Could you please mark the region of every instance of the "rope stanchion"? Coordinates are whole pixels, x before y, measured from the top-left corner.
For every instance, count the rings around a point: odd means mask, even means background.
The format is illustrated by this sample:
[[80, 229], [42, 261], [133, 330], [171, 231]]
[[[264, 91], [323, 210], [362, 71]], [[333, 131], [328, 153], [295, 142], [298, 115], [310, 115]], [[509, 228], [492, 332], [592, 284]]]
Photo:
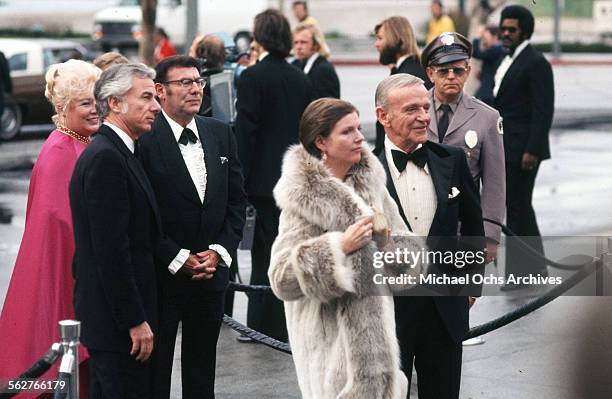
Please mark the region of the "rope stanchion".
[[[58, 343], [54, 343], [47, 352], [26, 371], [18, 376], [15, 380], [28, 379], [37, 379], [50, 369], [50, 368], [63, 353], [62, 346]], [[18, 392], [13, 393], [0, 393], [0, 399], [12, 398], [18, 394]], [[9, 386], [4, 386], [0, 391], [4, 392], [9, 390]]]
[[520, 246], [538, 258], [543, 260], [548, 265], [561, 270], [572, 271], [580, 270], [590, 264], [592, 262], [588, 262], [581, 264], [571, 265], [559, 263], [551, 260], [547, 258], [541, 254], [519, 238], [519, 236], [511, 230], [505, 225], [496, 221], [487, 218], [483, 218], [483, 221], [493, 224], [497, 226], [501, 227], [502, 231], [506, 236], [511, 237], [515, 237]]
[[576, 273], [559, 285], [540, 296], [513, 311], [488, 322], [472, 328], [469, 330], [464, 340], [474, 338], [498, 329], [513, 322], [534, 311], [542, 307], [555, 299], [580, 282], [589, 275], [594, 272], [597, 268], [602, 267], [602, 261], [598, 259], [592, 261]]
[[288, 354], [292, 354], [289, 344], [277, 340], [270, 337], [257, 331], [245, 326], [227, 315], [223, 315], [223, 322], [228, 326], [239, 333], [278, 351], [283, 352]]

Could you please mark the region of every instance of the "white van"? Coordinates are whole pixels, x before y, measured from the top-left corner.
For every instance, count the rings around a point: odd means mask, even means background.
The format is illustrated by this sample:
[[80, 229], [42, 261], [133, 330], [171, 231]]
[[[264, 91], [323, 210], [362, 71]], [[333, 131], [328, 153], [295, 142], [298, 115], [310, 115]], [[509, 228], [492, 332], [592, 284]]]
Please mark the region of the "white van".
[[[198, 27], [201, 33], [226, 32], [233, 36], [238, 46], [246, 47], [250, 38], [254, 16], [269, 6], [278, 5], [278, 1], [264, 0], [198, 0]], [[96, 13], [94, 17], [94, 30], [93, 37], [103, 51], [107, 51], [129, 47], [136, 47], [141, 34], [140, 24], [142, 19], [142, 13], [139, 0], [121, 0], [117, 6], [104, 9]], [[164, 29], [172, 42], [178, 48], [184, 48], [189, 46], [185, 41], [186, 19], [186, 0], [159, 0], [156, 17], [156, 25]]]

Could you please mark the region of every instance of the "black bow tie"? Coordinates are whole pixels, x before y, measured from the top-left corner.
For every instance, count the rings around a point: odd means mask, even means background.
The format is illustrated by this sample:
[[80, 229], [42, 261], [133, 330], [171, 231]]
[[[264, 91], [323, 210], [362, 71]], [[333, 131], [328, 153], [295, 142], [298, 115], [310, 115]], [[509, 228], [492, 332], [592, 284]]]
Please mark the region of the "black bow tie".
[[420, 168], [424, 168], [427, 161], [427, 153], [425, 147], [421, 147], [409, 154], [402, 152], [403, 151], [391, 150], [394, 163], [400, 173], [405, 170], [407, 163], [411, 161]]
[[195, 134], [191, 129], [187, 128], [185, 128], [181, 134], [181, 135], [178, 141], [180, 144], [185, 145], [189, 142], [193, 143], [197, 143], [197, 138]]

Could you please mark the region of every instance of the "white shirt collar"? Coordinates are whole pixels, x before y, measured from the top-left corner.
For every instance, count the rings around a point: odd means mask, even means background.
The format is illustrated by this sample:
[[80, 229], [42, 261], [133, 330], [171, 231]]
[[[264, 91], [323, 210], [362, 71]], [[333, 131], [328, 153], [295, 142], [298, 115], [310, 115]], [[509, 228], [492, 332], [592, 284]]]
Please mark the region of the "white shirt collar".
[[398, 68], [399, 68], [404, 61], [411, 55], [409, 54], [405, 54], [407, 55], [402, 56], [396, 60], [395, 67]]
[[[177, 142], [177, 144], [184, 129], [182, 126], [175, 121], [162, 109], [162, 113], [165, 118], [170, 126], [171, 129]], [[194, 117], [187, 125], [186, 127], [194, 132], [196, 136], [197, 140], [199, 140], [199, 136], [196, 122]]]
[[516, 59], [521, 52], [529, 45], [529, 40], [524, 40], [515, 50], [511, 58], [512, 58], [512, 60]]
[[258, 58], [258, 61], [262, 61], [265, 57], [269, 55], [269, 52], [267, 51], [265, 51], [261, 53]]
[[304, 74], [308, 74], [314, 63], [317, 59], [319, 57], [319, 53], [315, 53], [309, 57], [304, 68]]
[[111, 128], [125, 144], [131, 153], [134, 153], [135, 146], [134, 141], [127, 133], [120, 128], [113, 124], [109, 122], [105, 121], [104, 124]]
[[[394, 163], [392, 155], [391, 150], [396, 150], [401, 152], [406, 153], [405, 151], [401, 149], [391, 141], [387, 135], [385, 135], [385, 145], [384, 143], [386, 154], [387, 162], [389, 165], [390, 170], [394, 175], [397, 179], [401, 175]], [[429, 175], [428, 166], [426, 163], [423, 169]], [[413, 151], [413, 152], [422, 147], [422, 144], [418, 144], [416, 148]]]

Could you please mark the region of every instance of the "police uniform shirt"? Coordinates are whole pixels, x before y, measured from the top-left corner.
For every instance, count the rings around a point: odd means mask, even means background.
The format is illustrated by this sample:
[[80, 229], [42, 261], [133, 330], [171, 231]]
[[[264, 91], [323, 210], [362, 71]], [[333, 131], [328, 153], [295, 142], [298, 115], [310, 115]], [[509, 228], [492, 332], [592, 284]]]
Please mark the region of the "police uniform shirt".
[[[453, 117], [455, 114], [457, 110], [458, 105], [463, 95], [463, 93], [461, 93], [457, 98], [455, 101], [448, 103], [451, 109], [451, 113], [449, 115], [449, 128]], [[439, 122], [442, 117], [444, 113], [445, 112], [441, 109], [442, 103], [434, 97], [433, 101], [435, 109], [436, 115], [436, 120], [439, 124]], [[435, 88], [434, 90], [434, 95], [435, 93]]]
[[[437, 199], [434, 185], [427, 164], [422, 169], [412, 162], [408, 162], [404, 171], [400, 173], [394, 163], [391, 150], [404, 151], [400, 149], [386, 136], [385, 139], [385, 149], [387, 162], [393, 183], [395, 187], [403, 210], [413, 232], [420, 236], [427, 236], [429, 232], [437, 207]], [[415, 150], [421, 147], [420, 144]]]

